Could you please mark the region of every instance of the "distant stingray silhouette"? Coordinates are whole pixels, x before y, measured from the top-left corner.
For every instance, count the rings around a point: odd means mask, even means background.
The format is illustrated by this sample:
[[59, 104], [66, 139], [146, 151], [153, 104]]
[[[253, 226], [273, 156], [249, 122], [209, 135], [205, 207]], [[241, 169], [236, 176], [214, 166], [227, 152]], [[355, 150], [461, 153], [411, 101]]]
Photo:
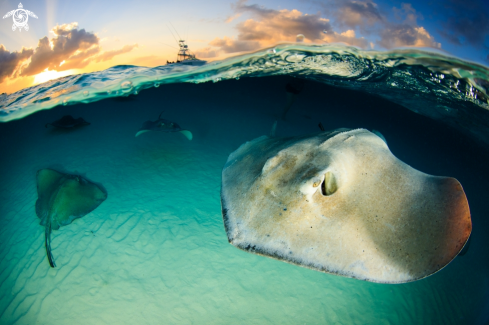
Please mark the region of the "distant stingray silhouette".
[[167, 133], [175, 132], [179, 132], [183, 134], [188, 140], [192, 140], [193, 136], [191, 132], [187, 130], [182, 129], [178, 124], [168, 120], [161, 118], [162, 112], [156, 121], [148, 121], [144, 122], [142, 126], [135, 136], [136, 137], [143, 133], [151, 131], [155, 131]]
[[36, 202], [36, 214], [41, 220], [40, 224], [45, 227], [45, 244], [48, 260], [51, 267], [56, 267], [51, 251], [50, 240], [51, 230], [56, 230], [60, 227], [70, 224], [74, 219], [81, 218], [95, 209], [107, 198], [107, 192], [100, 186], [87, 180], [83, 177], [78, 175], [65, 174], [51, 169], [42, 169], [37, 172], [37, 181], [38, 199]]
[[82, 118], [80, 117], [76, 119], [75, 119], [70, 115], [66, 115], [61, 118], [51, 123], [47, 123], [45, 126], [47, 129], [48, 125], [50, 125], [57, 128], [66, 129], [70, 129], [81, 126], [90, 125], [90, 123], [86, 121]]

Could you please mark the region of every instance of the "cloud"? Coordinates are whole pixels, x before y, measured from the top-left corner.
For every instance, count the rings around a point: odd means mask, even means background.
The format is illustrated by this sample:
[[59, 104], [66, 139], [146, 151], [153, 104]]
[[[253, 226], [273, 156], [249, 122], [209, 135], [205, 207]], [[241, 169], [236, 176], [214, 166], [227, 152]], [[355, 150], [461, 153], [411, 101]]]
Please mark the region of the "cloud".
[[265, 41], [269, 42], [284, 41], [295, 41], [296, 34], [303, 34], [305, 38], [311, 41], [321, 41], [323, 37], [323, 31], [331, 32], [333, 30], [328, 19], [322, 18], [319, 13], [310, 15], [304, 14], [297, 10], [289, 10], [285, 9], [281, 10], [276, 10], [268, 9], [254, 5], [246, 5], [244, 1], [239, 1], [235, 9], [240, 13], [250, 13], [258, 20], [250, 19], [237, 25], [239, 40]]
[[366, 27], [375, 25], [377, 23], [381, 23], [385, 21], [384, 16], [380, 12], [378, 7], [376, 3], [369, 1], [361, 2], [363, 1], [352, 1], [348, 2], [343, 2], [337, 10], [335, 14], [336, 20], [340, 26], [345, 26], [351, 28], [361, 27], [365, 32]]
[[478, 48], [483, 48], [487, 35], [489, 35], [489, 14], [482, 10], [476, 10], [478, 11], [468, 13], [464, 11], [461, 11], [460, 15], [453, 16], [449, 17], [444, 25], [445, 29], [440, 30], [440, 34], [453, 44], [459, 45], [463, 45], [467, 43]]
[[[72, 56], [79, 56], [73, 60], [78, 61], [81, 56], [88, 58], [88, 54], [94, 52], [93, 47], [98, 47], [99, 39], [95, 34], [85, 31], [85, 29], [77, 30], [77, 22], [54, 27], [51, 32], [56, 36], [50, 40], [46, 37], [40, 39], [29, 64], [22, 72], [21, 76], [28, 76], [37, 74], [47, 69], [60, 71], [69, 69], [68, 66], [73, 67], [75, 62], [69, 62]], [[67, 64], [60, 65], [64, 60]]]
[[[320, 13], [312, 14], [305, 14], [295, 9], [289, 10], [285, 9], [279, 10], [270, 9], [254, 4], [249, 6], [245, 0], [240, 0], [232, 6], [236, 14], [229, 19], [229, 21], [240, 15], [248, 14], [252, 17], [235, 25], [238, 35], [233, 38], [229, 37], [217, 38], [209, 43], [210, 47], [198, 51], [198, 56], [205, 58], [214, 57], [224, 53], [231, 53], [256, 50], [280, 42], [295, 42], [297, 34], [304, 34], [306, 42], [325, 43], [333, 43], [340, 42], [363, 48], [373, 48], [377, 45], [387, 49], [399, 47], [426, 47], [441, 48], [441, 43], [435, 41], [434, 37], [422, 26], [417, 25], [419, 20], [423, 20], [423, 16], [409, 3], [402, 3], [400, 8], [393, 7], [392, 12], [397, 22], [390, 22], [386, 15], [382, 13], [377, 4], [371, 0], [360, 1], [354, 0], [347, 1], [339, 0], [331, 0], [328, 5], [322, 4], [324, 12], [328, 12], [336, 25], [343, 29], [343, 31], [334, 30], [331, 20], [322, 17]], [[375, 34], [380, 38], [375, 42], [369, 42], [360, 35]], [[359, 37], [357, 31], [361, 32]]]
[[396, 21], [389, 21], [385, 13], [381, 12], [377, 4], [370, 0], [364, 1], [338, 1], [332, 2], [337, 9], [334, 13], [329, 7], [323, 6], [325, 11], [331, 13], [335, 22], [342, 26], [347, 26], [354, 29], [359, 28], [364, 35], [375, 34], [381, 38], [375, 43], [387, 49], [399, 47], [427, 47], [440, 48], [441, 44], [435, 41], [434, 37], [423, 27], [418, 25], [418, 20], [422, 20], [425, 18], [409, 3], [402, 3], [400, 8], [391, 8]]
[[75, 54], [71, 56], [66, 60], [61, 63], [57, 70], [59, 71], [73, 69], [81, 69], [87, 66], [91, 62], [94, 55], [98, 54], [102, 49], [98, 46], [89, 49], [85, 51], [80, 51]]
[[107, 51], [96, 57], [96, 62], [101, 62], [110, 60], [114, 57], [121, 54], [127, 53], [138, 47], [138, 44], [134, 44], [132, 45], [126, 45], [122, 48], [118, 50], [115, 50]]
[[364, 38], [357, 38], [354, 30], [348, 30], [344, 32], [343, 33], [331, 32], [324, 36], [324, 40], [327, 42], [332, 43], [336, 43], [340, 42], [355, 46], [362, 48], [366, 48], [370, 45], [369, 44]]
[[213, 58], [219, 56], [220, 52], [220, 50], [212, 47], [204, 47], [206, 48], [199, 49], [195, 51], [194, 51], [197, 58]]
[[[387, 19], [389, 13], [381, 11], [376, 3], [371, 0], [331, 0], [326, 4], [321, 4], [323, 13], [327, 13], [336, 24], [361, 31], [363, 35], [375, 34], [381, 37], [377, 44], [388, 49], [401, 46], [418, 46], [440, 48], [442, 43], [435, 41], [433, 36], [419, 22], [424, 20], [423, 15], [415, 9], [411, 3], [401, 3], [400, 8], [392, 7], [393, 20]], [[480, 1], [454, 0], [431, 0], [429, 6], [435, 8], [429, 15], [431, 22], [437, 18], [441, 20], [440, 25], [444, 27], [437, 31], [446, 41], [456, 45], [471, 45], [477, 48], [489, 48], [489, 7], [484, 7], [487, 0]]]
[[17, 74], [23, 62], [27, 60], [35, 52], [31, 49], [24, 48], [19, 52], [11, 52], [7, 50], [3, 44], [0, 44], [0, 83], [3, 82], [7, 78], [12, 77]]
[[423, 16], [414, 9], [410, 3], [402, 3], [401, 8], [394, 7], [393, 9], [396, 19], [403, 22], [395, 23], [385, 21], [380, 32], [381, 41], [379, 41], [379, 45], [385, 48], [390, 49], [397, 47], [424, 47], [441, 48], [441, 43], [436, 42], [433, 36], [429, 34], [425, 28], [417, 24], [418, 19], [422, 20]]
[[379, 43], [382, 47], [389, 49], [400, 47], [424, 47], [441, 48], [441, 44], [434, 41], [434, 37], [429, 34], [423, 27], [414, 27], [404, 24], [394, 24], [385, 28], [380, 32], [381, 39]]
[[[37, 47], [33, 50], [23, 48], [21, 52], [10, 52], [6, 50], [4, 46], [0, 44], [0, 83], [4, 81], [7, 77], [30, 76], [35, 75], [46, 70], [50, 70], [63, 71], [73, 69], [82, 69], [92, 62], [102, 62], [110, 60], [117, 56], [131, 51], [139, 45], [135, 44], [131, 45], [126, 45], [120, 49], [103, 52], [99, 44], [101, 41], [98, 36], [93, 33], [85, 31], [85, 29], [78, 29], [78, 24], [75, 22], [69, 24], [57, 25], [50, 32], [55, 36], [52, 38], [44, 37], [39, 39]], [[29, 64], [21, 64], [27, 62]]]
[[473, 47], [472, 52], [474, 49], [479, 53], [482, 60], [489, 50], [489, 2], [486, 0], [469, 1], [465, 0], [431, 0], [437, 9], [432, 15], [438, 19], [440, 29], [437, 30], [441, 37], [453, 45], [465, 48], [464, 52], [468, 50], [468, 47]]
[[316, 42], [320, 43], [329, 42], [344, 42], [348, 44], [363, 47], [367, 47], [368, 43], [365, 39], [356, 37], [353, 30], [342, 33], [334, 32], [329, 20], [321, 17], [319, 13], [315, 14], [304, 14], [296, 9], [290, 10], [285, 9], [279, 10], [268, 9], [257, 5], [247, 5], [245, 1], [241, 0], [232, 6], [237, 14], [233, 17], [247, 13], [253, 17], [239, 23], [235, 27], [239, 34], [234, 38], [226, 37], [213, 39], [209, 44], [213, 47], [208, 47], [195, 52], [201, 57], [206, 58], [218, 56], [221, 53], [231, 53], [256, 50], [273, 44], [279, 42], [295, 42], [297, 34], [303, 34], [307, 42]]
[[399, 20], [403, 20], [404, 19], [403, 23], [405, 24], [412, 25], [417, 25], [417, 19], [423, 20], [424, 19], [422, 15], [415, 10], [410, 3], [402, 3], [400, 9], [395, 7], [393, 9], [395, 17]]
[[[241, 39], [236, 40], [228, 37], [225, 37], [221, 39], [217, 38], [210, 42], [209, 45], [216, 47], [220, 47], [218, 48], [225, 53], [232, 53], [236, 52], [249, 51], [257, 49], [261, 47], [259, 41], [251, 39], [252, 38], [248, 33], [247, 37], [251, 38], [250, 39], [240, 40]], [[256, 33], [255, 36], [259, 36]]]
[[230, 23], [231, 22], [237, 18], [241, 16], [241, 13], [238, 13], [234, 15], [229, 17], [225, 20], [226, 23]]

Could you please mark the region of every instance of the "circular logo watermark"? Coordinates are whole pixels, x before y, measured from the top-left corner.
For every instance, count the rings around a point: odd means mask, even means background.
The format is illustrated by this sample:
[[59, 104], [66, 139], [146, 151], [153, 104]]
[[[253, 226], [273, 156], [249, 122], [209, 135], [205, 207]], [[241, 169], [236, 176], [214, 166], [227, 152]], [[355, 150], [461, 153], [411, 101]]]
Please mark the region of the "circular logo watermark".
[[5, 15], [4, 14], [3, 19], [7, 18], [11, 16], [13, 17], [13, 21], [14, 23], [12, 27], [13, 32], [14, 31], [15, 31], [18, 27], [19, 31], [21, 31], [23, 27], [27, 32], [29, 29], [29, 27], [27, 23], [28, 21], [28, 17], [30, 16], [37, 19], [38, 18], [33, 12], [23, 9], [23, 5], [19, 2], [18, 8], [9, 12]]

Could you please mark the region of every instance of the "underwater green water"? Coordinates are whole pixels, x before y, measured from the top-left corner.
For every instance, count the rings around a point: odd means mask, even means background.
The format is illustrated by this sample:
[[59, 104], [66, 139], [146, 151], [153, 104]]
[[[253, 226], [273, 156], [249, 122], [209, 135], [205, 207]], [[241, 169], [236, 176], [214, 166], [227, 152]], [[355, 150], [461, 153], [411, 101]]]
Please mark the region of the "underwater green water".
[[[288, 48], [274, 52], [269, 50], [192, 70], [163, 73], [167, 68], [116, 67], [104, 72], [64, 78], [2, 98], [3, 122], [0, 129], [0, 324], [413, 324], [487, 324], [489, 317], [488, 205], [486, 184], [489, 180], [486, 122], [488, 118], [483, 67], [473, 65], [462, 70], [460, 61], [443, 59], [445, 70], [432, 77], [435, 64], [421, 54], [366, 54], [347, 49], [328, 54], [323, 48]], [[427, 174], [456, 177], [462, 185], [469, 201], [473, 225], [472, 239], [467, 253], [454, 259], [448, 266], [428, 278], [410, 283], [393, 285], [371, 283], [318, 272], [242, 251], [228, 244], [222, 221], [220, 199], [221, 172], [229, 154], [245, 142], [266, 134], [278, 118], [277, 137], [317, 133], [319, 121], [327, 130], [341, 127], [375, 129], [383, 133], [394, 156]], [[44, 248], [44, 231], [35, 212], [37, 196], [35, 174], [41, 168], [61, 169], [84, 175], [106, 187], [108, 198], [96, 210], [53, 233], [51, 244], [58, 268], [50, 269]], [[148, 133], [133, 137], [143, 122], [157, 117], [163, 110], [164, 117], [193, 132], [192, 142], [179, 134]], [[291, 80], [290, 74], [305, 79], [304, 89], [297, 97], [285, 121], [280, 120], [286, 97], [285, 85]], [[92, 124], [70, 131], [54, 130], [44, 126], [64, 115], [80, 116]], [[314, 63], [298, 57], [306, 50]], [[267, 70], [267, 56], [274, 65]]]

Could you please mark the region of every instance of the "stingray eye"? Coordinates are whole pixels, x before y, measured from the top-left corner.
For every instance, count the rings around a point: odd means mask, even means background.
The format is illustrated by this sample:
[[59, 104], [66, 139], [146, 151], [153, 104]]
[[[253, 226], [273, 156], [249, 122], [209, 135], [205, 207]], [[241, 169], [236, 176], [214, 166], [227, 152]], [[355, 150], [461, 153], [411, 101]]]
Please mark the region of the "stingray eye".
[[321, 192], [323, 196], [329, 196], [333, 194], [337, 191], [338, 187], [335, 176], [332, 172], [326, 172], [324, 180], [321, 185]]
[[166, 124], [163, 122], [162, 121], [161, 126], [164, 126]]
[[321, 181], [320, 180], [316, 180], [313, 184], [313, 188], [314, 186], [315, 188], [318, 187], [321, 183]]

